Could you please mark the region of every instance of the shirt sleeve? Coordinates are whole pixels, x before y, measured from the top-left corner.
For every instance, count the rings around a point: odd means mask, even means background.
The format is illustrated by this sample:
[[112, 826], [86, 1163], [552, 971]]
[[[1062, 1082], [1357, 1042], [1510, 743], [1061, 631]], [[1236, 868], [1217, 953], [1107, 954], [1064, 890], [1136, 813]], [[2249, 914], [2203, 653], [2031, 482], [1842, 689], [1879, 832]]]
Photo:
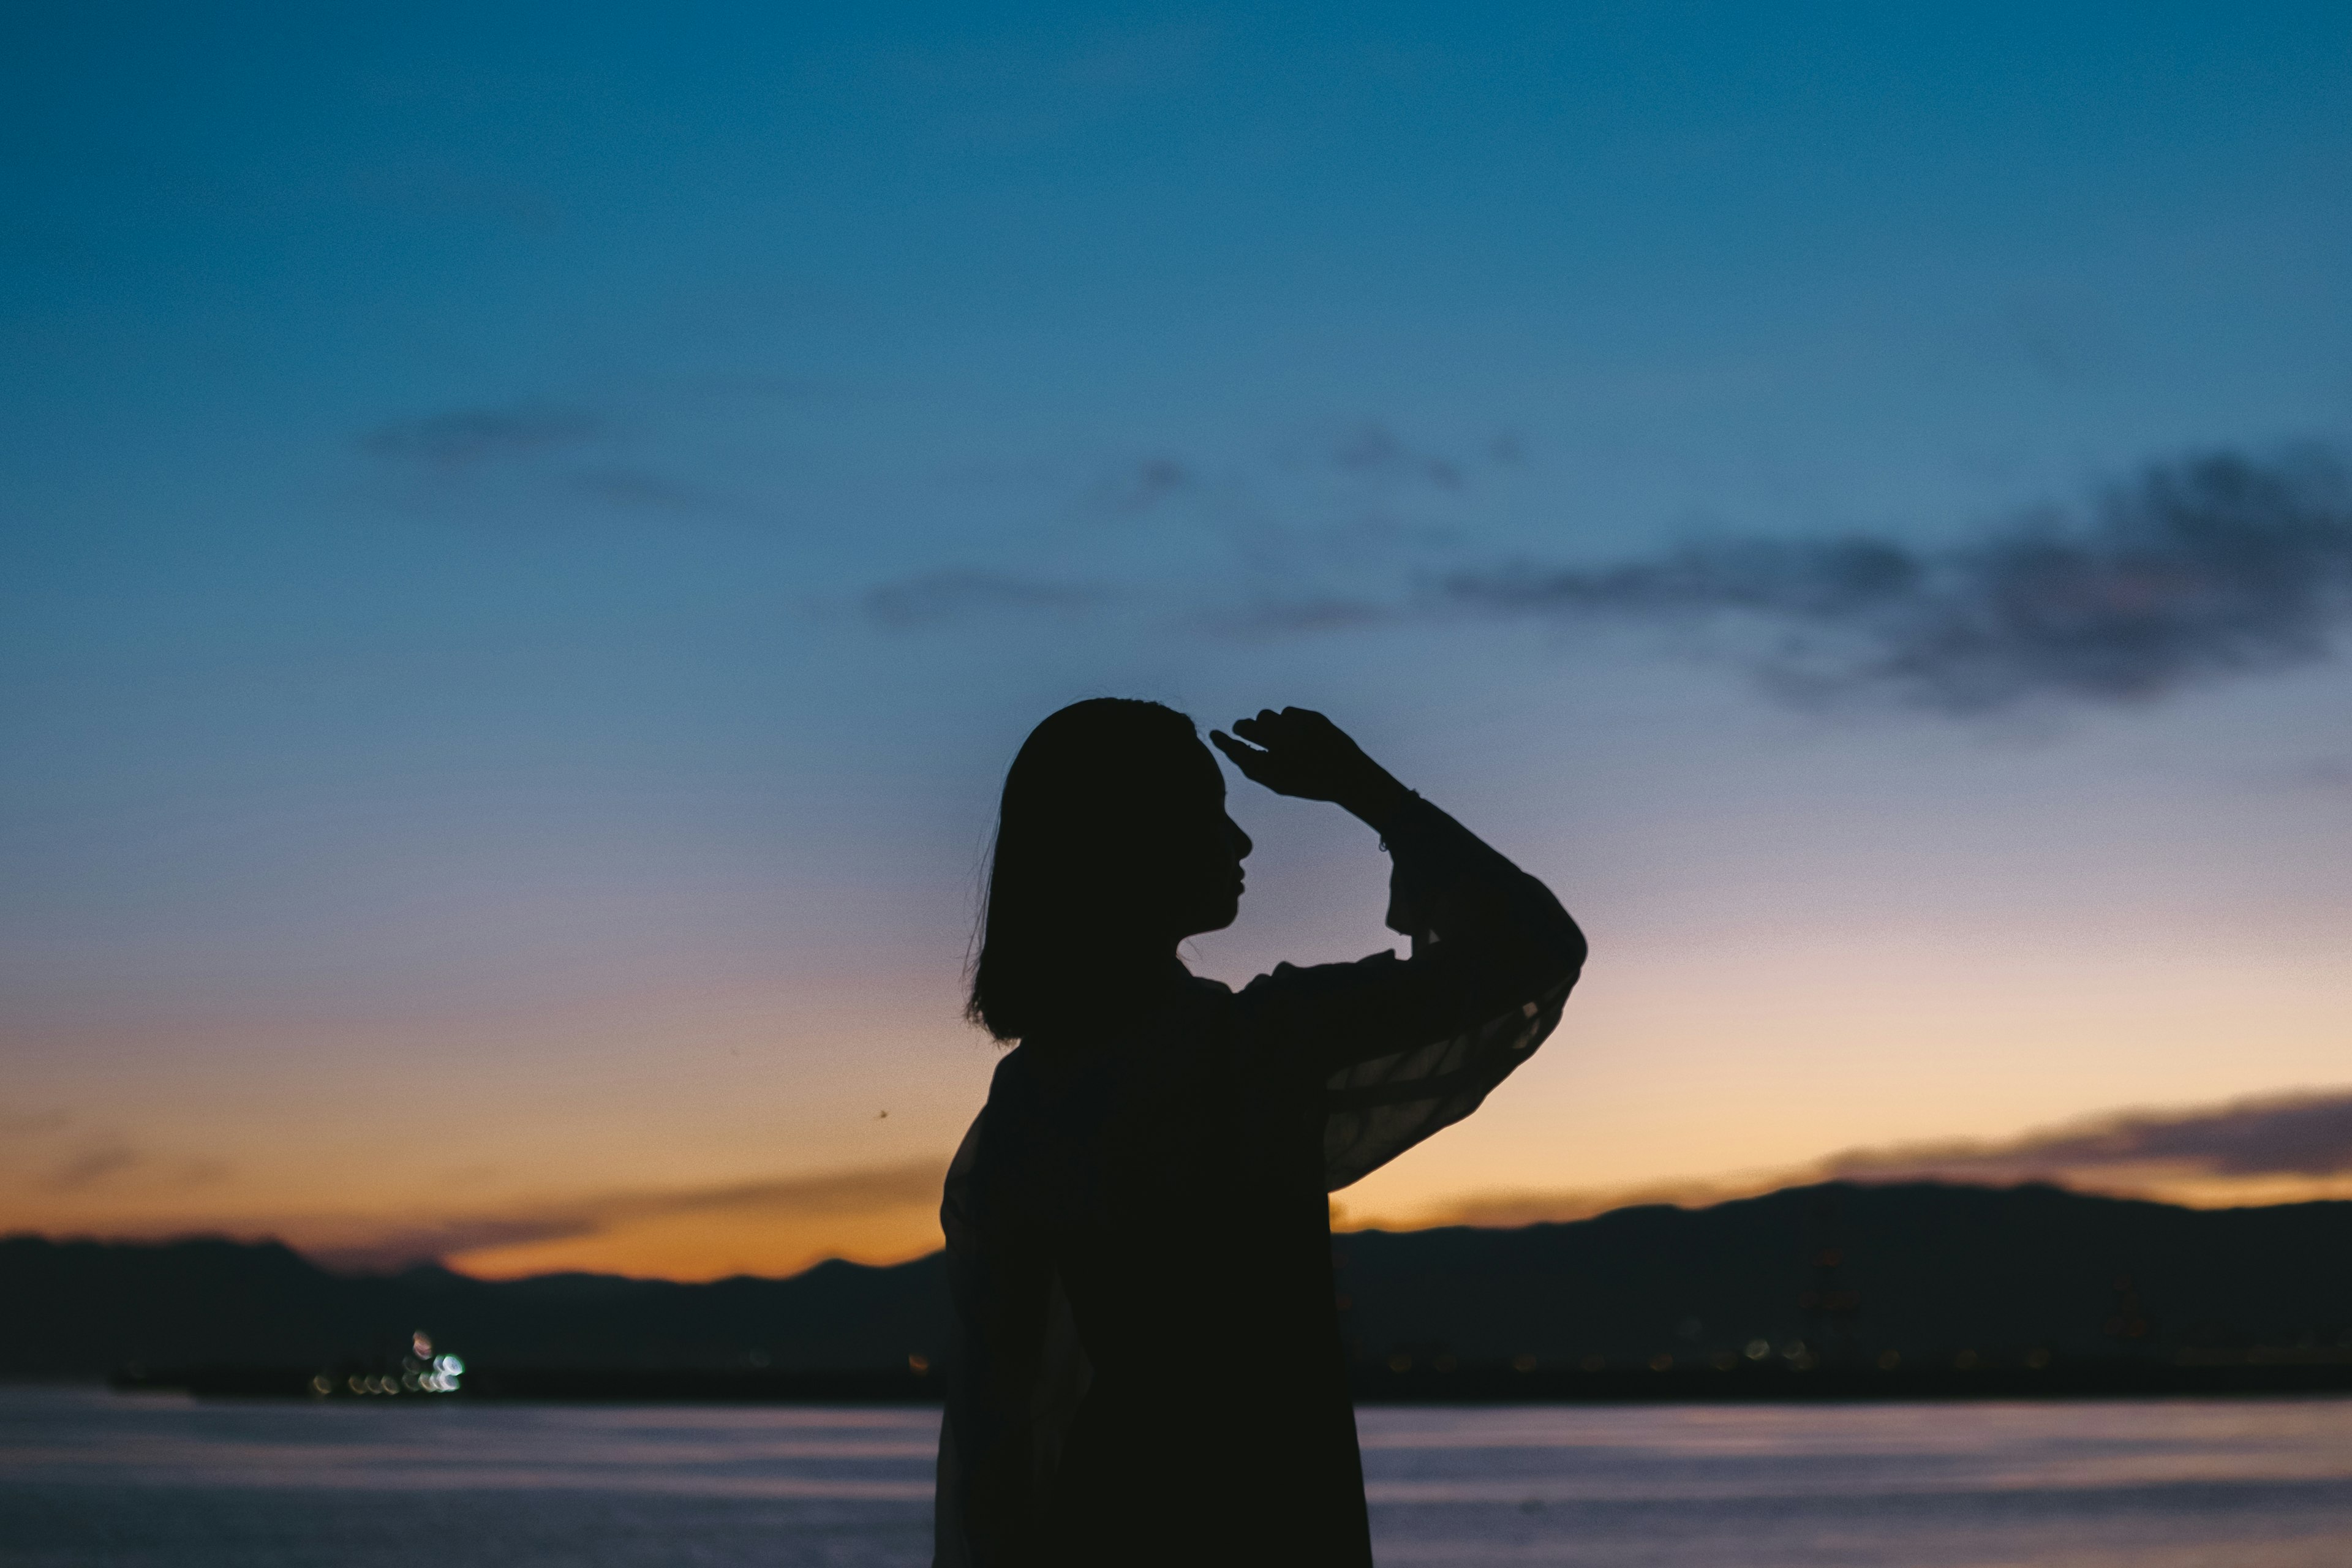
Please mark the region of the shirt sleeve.
[[1236, 1001], [1252, 1033], [1323, 1079], [1325, 1188], [1339, 1191], [1472, 1110], [1550, 1034], [1586, 956], [1585, 938], [1551, 892], [1435, 807], [1415, 798], [1390, 826], [1385, 842], [1392, 858], [1388, 927], [1412, 939], [1410, 959], [1382, 952], [1354, 963], [1279, 968], [1246, 986]]

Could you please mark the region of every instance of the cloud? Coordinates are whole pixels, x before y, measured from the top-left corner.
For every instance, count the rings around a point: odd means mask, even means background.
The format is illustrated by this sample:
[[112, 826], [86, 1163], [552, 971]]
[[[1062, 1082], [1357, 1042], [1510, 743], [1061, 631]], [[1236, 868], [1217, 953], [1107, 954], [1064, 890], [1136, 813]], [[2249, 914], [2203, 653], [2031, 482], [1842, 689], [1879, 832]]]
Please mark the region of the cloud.
[[[1389, 483], [1419, 482], [1447, 490], [1462, 489], [1466, 479], [1464, 465], [1451, 458], [1410, 447], [1384, 426], [1370, 422], [1348, 433], [1332, 447], [1331, 463], [1343, 473]], [[1502, 447], [1495, 448], [1498, 460], [1505, 460]]]
[[2113, 374], [2127, 361], [2124, 337], [2112, 318], [2095, 299], [2059, 293], [2033, 292], [2013, 298], [1996, 323], [1997, 332], [2006, 336], [2029, 367], [2052, 386], [2074, 385]]
[[2341, 468], [2314, 455], [2269, 463], [2226, 453], [2155, 468], [2105, 495], [2086, 517], [2045, 516], [1935, 551], [1867, 535], [1811, 541], [1740, 540], [1689, 546], [1655, 558], [1593, 569], [1517, 564], [1448, 574], [1435, 586], [1436, 606], [1455, 613], [1589, 622], [1612, 617], [1759, 634], [1737, 653], [1776, 695], [1808, 702], [1866, 694], [1945, 713], [1984, 713], [2041, 698], [2107, 702], [2149, 699], [2197, 682], [2302, 665], [2325, 657], [2352, 605], [2352, 513]]
[[[2076, 1190], [2204, 1205], [2352, 1195], [2352, 1089], [2282, 1093], [2181, 1110], [2111, 1111], [2002, 1140], [1943, 1142], [1845, 1151], [1803, 1165], [1725, 1176], [1667, 1181], [1636, 1187], [1487, 1192], [1461, 1197], [1408, 1223], [1510, 1226], [1577, 1219], [1642, 1203], [1702, 1206], [1791, 1186], [1837, 1180], [1872, 1184], [1929, 1181], [1999, 1186], [2043, 1182]], [[1396, 1222], [1350, 1218], [1349, 1224], [1394, 1226]]]
[[523, 457], [586, 442], [603, 434], [604, 424], [591, 414], [576, 409], [527, 405], [505, 408], [462, 409], [386, 424], [359, 437], [361, 448], [377, 457], [445, 468], [457, 468]]
[[1067, 616], [1095, 608], [1106, 596], [1104, 590], [1088, 584], [1028, 577], [978, 569], [953, 568], [904, 576], [875, 586], [865, 595], [864, 609], [870, 617], [892, 628], [908, 629], [960, 620], [979, 613], [1044, 612]]
[[145, 1146], [112, 1128], [90, 1124], [64, 1107], [37, 1110], [0, 1110], [0, 1179], [23, 1191], [74, 1195], [100, 1191], [119, 1199], [127, 1193], [146, 1194], [174, 1194], [223, 1182], [233, 1168], [218, 1158]]
[[600, 1227], [593, 1218], [583, 1215], [509, 1216], [486, 1216], [392, 1225], [351, 1220], [321, 1226], [314, 1222], [260, 1227], [284, 1236], [302, 1253], [328, 1269], [351, 1273], [390, 1272], [487, 1248], [574, 1238], [595, 1234]]
[[1130, 518], [1145, 513], [1164, 500], [1193, 487], [1197, 479], [1184, 462], [1164, 456], [1146, 458], [1124, 468], [1093, 486], [1081, 500], [1082, 512], [1109, 520]]
[[1822, 1162], [1823, 1173], [1837, 1178], [1876, 1181], [1936, 1179], [2007, 1184], [2037, 1179], [2079, 1185], [2117, 1173], [2178, 1181], [2262, 1177], [2352, 1177], [2352, 1090], [2262, 1097], [2189, 1110], [2116, 1112], [1993, 1143], [1958, 1142], [1849, 1152]]
[[1396, 622], [1406, 617], [1397, 607], [1372, 598], [1337, 595], [1269, 597], [1238, 611], [1221, 613], [1208, 617], [1206, 623], [1213, 631], [1240, 639], [1266, 638], [1289, 635], [1353, 630]]
[[1083, 513], [1139, 525], [1051, 541], [1055, 569], [951, 567], [898, 577], [867, 592], [865, 611], [888, 627], [930, 626], [984, 616], [1066, 616], [1117, 598], [1160, 613], [1166, 625], [1247, 638], [1412, 624], [1434, 628], [1472, 620], [1536, 620], [1566, 629], [1626, 625], [1667, 636], [1669, 646], [1745, 668], [1772, 698], [1803, 706], [1860, 700], [1963, 717], [2044, 703], [2129, 704], [2219, 680], [2297, 668], [2329, 657], [2352, 616], [2352, 489], [2341, 463], [2318, 447], [2263, 458], [2229, 451], [2150, 465], [2073, 509], [2053, 505], [1934, 546], [1889, 533], [1716, 539], [1597, 565], [1480, 557], [1470, 532], [1472, 491], [1517, 455], [1507, 437], [1482, 458], [1459, 460], [1414, 447], [1375, 421], [1323, 440], [1265, 472], [1219, 473], [1169, 457], [1130, 464], [1081, 493]]
[[1458, 457], [1403, 441], [1385, 424], [1370, 421], [1284, 440], [1252, 458], [1216, 464], [1164, 450], [1136, 453], [1074, 473], [1070, 465], [1048, 462], [960, 468], [952, 479], [985, 493], [968, 498], [1000, 519], [987, 545], [963, 549], [990, 565], [948, 565], [893, 578], [866, 590], [861, 608], [869, 619], [896, 630], [985, 618], [1063, 617], [1116, 601], [1173, 628], [1243, 637], [1328, 630], [1371, 622], [1432, 618], [1408, 594], [1412, 563], [1458, 556], [1466, 495], [1523, 456], [1516, 438], [1502, 434]]
[[617, 508], [683, 512], [719, 510], [723, 503], [700, 488], [639, 468], [615, 467], [594, 469], [578, 476], [574, 482], [581, 492]]
[[45, 1184], [52, 1192], [65, 1193], [85, 1190], [145, 1163], [144, 1157], [137, 1151], [118, 1141], [109, 1140], [92, 1144], [65, 1158], [51, 1169]]
[[649, 1192], [606, 1199], [598, 1208], [604, 1220], [654, 1216], [689, 1212], [741, 1211], [783, 1211], [797, 1214], [852, 1214], [937, 1201], [945, 1168], [944, 1161], [921, 1159], [879, 1167], [868, 1167], [673, 1192]]
[[492, 1210], [386, 1224], [363, 1218], [292, 1222], [276, 1227], [304, 1252], [332, 1268], [380, 1271], [493, 1248], [594, 1237], [631, 1226], [696, 1216], [793, 1219], [851, 1217], [932, 1205], [938, 1202], [946, 1163], [944, 1158], [685, 1189], [620, 1191]]

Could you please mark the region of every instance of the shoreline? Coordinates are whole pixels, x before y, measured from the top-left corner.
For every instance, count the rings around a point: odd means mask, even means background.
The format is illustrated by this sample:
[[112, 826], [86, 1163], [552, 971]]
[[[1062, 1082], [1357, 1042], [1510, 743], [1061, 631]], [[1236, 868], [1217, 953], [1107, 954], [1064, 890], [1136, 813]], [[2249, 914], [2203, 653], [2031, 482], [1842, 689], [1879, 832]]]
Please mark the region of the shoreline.
[[[2163, 1362], [2121, 1358], [2008, 1365], [1869, 1367], [1756, 1365], [1585, 1369], [1477, 1365], [1396, 1369], [1381, 1363], [1351, 1368], [1350, 1387], [1359, 1405], [1475, 1405], [1904, 1403], [2352, 1395], [2352, 1358], [2288, 1359], [2292, 1352], [2231, 1361]], [[542, 1368], [476, 1368], [460, 1394], [375, 1398], [374, 1402], [429, 1405], [458, 1401], [792, 1404], [937, 1405], [945, 1397], [942, 1375], [901, 1369], [822, 1371]], [[122, 1369], [104, 1383], [117, 1393], [181, 1393], [200, 1398], [356, 1399], [313, 1393], [311, 1367], [217, 1366]]]

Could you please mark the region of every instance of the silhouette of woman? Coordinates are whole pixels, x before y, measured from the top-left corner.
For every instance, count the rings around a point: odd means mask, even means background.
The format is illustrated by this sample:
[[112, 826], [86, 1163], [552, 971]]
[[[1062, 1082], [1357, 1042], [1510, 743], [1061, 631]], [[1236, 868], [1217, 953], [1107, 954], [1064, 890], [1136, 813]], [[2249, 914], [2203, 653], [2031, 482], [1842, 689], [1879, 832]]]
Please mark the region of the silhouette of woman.
[[1055, 712], [1028, 737], [1004, 784], [969, 1015], [1002, 1040], [1015, 1040], [949, 1172], [942, 1217], [960, 1333], [939, 1458], [936, 1563], [942, 1568], [1154, 1564], [1370, 1564], [1361, 1473], [1334, 1293], [1327, 1195], [1474, 1109], [1551, 1031], [1586, 952], [1582, 934], [1548, 890], [1391, 777], [1320, 713], [1267, 710], [1209, 738], [1244, 776], [1282, 795], [1338, 804], [1377, 831], [1393, 858], [1388, 926], [1412, 938], [1412, 957], [1274, 970], [1237, 993], [1184, 970], [1178, 944], [1235, 919], [1251, 841], [1225, 813], [1223, 775], [1189, 718], [1153, 702], [1095, 699]]

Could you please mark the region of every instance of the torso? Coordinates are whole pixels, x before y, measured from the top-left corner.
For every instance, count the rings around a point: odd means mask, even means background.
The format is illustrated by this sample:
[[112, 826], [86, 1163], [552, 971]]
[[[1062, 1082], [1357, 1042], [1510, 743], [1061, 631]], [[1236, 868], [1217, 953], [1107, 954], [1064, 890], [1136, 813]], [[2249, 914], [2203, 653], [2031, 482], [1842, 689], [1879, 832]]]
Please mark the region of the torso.
[[1281, 1060], [1278, 1045], [1251, 1038], [1246, 1012], [1223, 985], [1193, 981], [1170, 1005], [1111, 1038], [1025, 1043], [1003, 1063], [990, 1101], [988, 1134], [998, 1209], [1036, 1227], [1062, 1279], [1095, 1376], [1066, 1448], [1055, 1506], [1066, 1542], [1118, 1531], [1126, 1555], [1143, 1544], [1129, 1535], [1137, 1511], [1160, 1517], [1158, 1538], [1246, 1562], [1242, 1537], [1286, 1543], [1270, 1561], [1356, 1563], [1362, 1512], [1360, 1469], [1332, 1290], [1328, 1205], [1322, 1188], [1320, 1089]]

